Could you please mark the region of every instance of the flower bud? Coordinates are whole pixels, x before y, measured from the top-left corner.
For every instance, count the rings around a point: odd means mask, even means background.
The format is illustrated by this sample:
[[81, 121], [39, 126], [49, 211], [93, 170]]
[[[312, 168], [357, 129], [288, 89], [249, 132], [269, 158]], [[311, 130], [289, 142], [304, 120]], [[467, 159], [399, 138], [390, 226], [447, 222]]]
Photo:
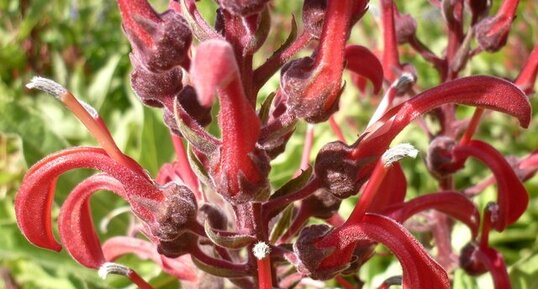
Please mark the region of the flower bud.
[[140, 17], [134, 17], [135, 21], [144, 31], [150, 35], [152, 42], [152, 46], [143, 45], [141, 41], [136, 39], [136, 36], [131, 33], [126, 28], [126, 32], [136, 54], [141, 60], [144, 66], [149, 70], [155, 72], [162, 72], [173, 68], [182, 64], [186, 56], [192, 40], [192, 34], [188, 24], [179, 13], [169, 10], [160, 15], [161, 22], [156, 22]]
[[241, 16], [243, 17], [248, 16], [259, 13], [265, 9], [268, 0], [219, 0], [219, 5], [231, 13], [235, 15]]
[[303, 17], [304, 29], [315, 38], [319, 39], [322, 31], [325, 13], [327, 6], [327, 0], [305, 0], [303, 6]]
[[357, 176], [361, 163], [353, 160], [348, 156], [352, 153], [352, 148], [339, 141], [326, 144], [318, 154], [315, 163], [315, 173], [317, 177], [321, 179], [325, 187], [337, 198], [344, 199], [357, 193], [364, 181], [357, 179]]
[[459, 262], [462, 269], [468, 274], [472, 276], [477, 276], [482, 274], [486, 272], [487, 268], [484, 266], [483, 262], [480, 261], [476, 255], [480, 249], [477, 245], [471, 242], [462, 248], [461, 253], [459, 258]]
[[302, 201], [302, 206], [307, 209], [311, 216], [322, 219], [328, 219], [332, 217], [336, 213], [337, 213], [341, 203], [341, 199], [337, 198], [332, 194], [325, 189], [321, 189], [316, 191], [316, 192], [307, 198]]
[[439, 178], [443, 178], [455, 172], [456, 168], [456, 162], [455, 157], [453, 153], [456, 143], [453, 138], [445, 136], [438, 136], [432, 140], [429, 146], [428, 151], [426, 158], [426, 163], [429, 170], [432, 174]]
[[417, 24], [415, 20], [412, 16], [406, 14], [401, 16], [399, 13], [396, 13], [395, 22], [395, 28], [397, 40], [398, 44], [403, 44], [409, 42], [415, 35], [417, 27]]
[[176, 258], [183, 255], [190, 253], [193, 246], [197, 246], [198, 236], [193, 233], [189, 232], [185, 232], [176, 238], [172, 240], [160, 240], [157, 246], [157, 250], [159, 254], [163, 255], [170, 258]]
[[333, 268], [326, 268], [320, 269], [319, 267], [323, 260], [331, 254], [332, 249], [328, 248], [317, 248], [315, 245], [316, 242], [330, 232], [331, 229], [328, 225], [323, 224], [319, 225], [312, 225], [304, 228], [301, 232], [297, 240], [293, 245], [293, 249], [298, 259], [296, 264], [293, 264], [297, 267], [297, 271], [302, 274], [318, 280], [325, 280], [333, 278], [339, 272], [345, 269], [349, 265], [347, 264]]
[[200, 208], [200, 217], [202, 218], [201, 223], [205, 223], [205, 221], [209, 222], [210, 227], [214, 229], [221, 230], [226, 230], [228, 226], [228, 218], [222, 209], [217, 206], [213, 205], [210, 203], [204, 203]]
[[136, 94], [144, 104], [156, 107], [162, 107], [167, 102], [166, 98], [172, 99], [174, 95], [180, 92], [182, 88], [182, 81], [181, 83], [182, 72], [179, 67], [174, 68], [164, 72], [156, 73], [150, 71], [141, 65], [136, 65], [137, 61], [135, 60], [135, 56], [131, 53], [131, 60], [134, 65], [134, 69], [131, 75], [131, 85]]
[[181, 235], [187, 231], [196, 220], [197, 214], [197, 205], [195, 195], [187, 187], [179, 185], [175, 183], [170, 183], [163, 188], [166, 198], [163, 204], [159, 204], [160, 208], [155, 208], [157, 211], [156, 221], [159, 225], [152, 230], [154, 235], [163, 241], [172, 241], [176, 239]]
[[323, 71], [316, 70], [314, 58], [306, 57], [301, 59], [295, 60], [290, 62], [282, 68], [281, 85], [283, 91], [288, 98], [288, 104], [291, 111], [299, 118], [303, 118], [308, 122], [320, 122], [328, 119], [331, 114], [338, 110], [338, 101], [341, 91], [340, 83], [329, 82], [320, 87], [312, 82], [320, 81], [317, 76]]

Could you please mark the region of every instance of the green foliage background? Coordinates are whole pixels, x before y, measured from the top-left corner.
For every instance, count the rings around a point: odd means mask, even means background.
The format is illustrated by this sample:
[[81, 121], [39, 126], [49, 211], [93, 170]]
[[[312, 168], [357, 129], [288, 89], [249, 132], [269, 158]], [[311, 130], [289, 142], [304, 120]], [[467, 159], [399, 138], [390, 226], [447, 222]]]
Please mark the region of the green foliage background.
[[[115, 1], [91, 0], [0, 0], [0, 271], [9, 273], [21, 288], [63, 289], [80, 288], [132, 288], [123, 278], [98, 279], [95, 271], [85, 269], [72, 260], [65, 252], [58, 254], [31, 246], [20, 233], [15, 223], [13, 199], [25, 170], [47, 154], [76, 145], [96, 145], [82, 125], [56, 101], [40, 93], [27, 91], [23, 86], [34, 74], [50, 77], [66, 86], [76, 95], [94, 106], [108, 125], [121, 149], [137, 160], [155, 176], [160, 165], [172, 159], [172, 147], [159, 110], [143, 107], [132, 93], [129, 84], [129, 46], [121, 30], [120, 18]], [[519, 222], [503, 233], [491, 235], [491, 244], [501, 250], [509, 264], [514, 288], [525, 289], [538, 288], [538, 182], [536, 177], [527, 184], [531, 197], [529, 209]], [[498, 53], [481, 55], [470, 63], [464, 74], [488, 74], [510, 78], [515, 77], [524, 61], [521, 56], [538, 42], [538, 0], [529, 0], [520, 2], [520, 9], [507, 47]], [[521, 131], [513, 120], [495, 113], [487, 116], [480, 128], [479, 136], [506, 154], [520, 156], [538, 148], [537, 122], [533, 121], [528, 131]], [[423, 1], [397, 1], [400, 9], [412, 14], [419, 23], [418, 36], [440, 56], [446, 43], [440, 11]], [[348, 88], [337, 117], [349, 142], [364, 128], [374, 108], [370, 97], [359, 97], [348, 80]], [[300, 20], [301, 1], [273, 0], [273, 27], [270, 40], [261, 50], [255, 63], [260, 63], [287, 37], [292, 12]], [[305, 125], [301, 124], [288, 145], [286, 153], [274, 161], [271, 177], [274, 186], [278, 187], [287, 181], [299, 165]], [[355, 28], [350, 42], [365, 45], [373, 49], [381, 48], [380, 31], [376, 23], [379, 1], [372, 1], [370, 11]], [[436, 185], [424, 166], [422, 158], [404, 163], [411, 196], [435, 191]], [[397, 273], [400, 266], [389, 256], [373, 258], [361, 272], [361, 276], [372, 286]], [[121, 261], [134, 267], [157, 288], [177, 288], [179, 284], [150, 263], [127, 257]], [[409, 47], [403, 46], [401, 51], [405, 59], [415, 65], [419, 74], [418, 85], [426, 89], [437, 84], [439, 79], [431, 67], [419, 58], [413, 56]], [[95, 221], [107, 219], [107, 213], [126, 205], [111, 194], [99, 193], [92, 199]], [[66, 174], [60, 179], [52, 218], [57, 216], [58, 210], [70, 189], [90, 171], [79, 171]], [[458, 187], [476, 183], [490, 173], [473, 161], [457, 179]], [[454, 288], [491, 288], [491, 281], [488, 275], [473, 279], [456, 270]], [[100, 229], [101, 239], [124, 234], [130, 219], [125, 213], [111, 219], [105, 231]], [[425, 152], [427, 140], [421, 131], [412, 127], [398, 138], [413, 144]], [[326, 124], [316, 126], [315, 151], [335, 137]], [[210, 19], [216, 5], [210, 0], [199, 1], [200, 10]], [[468, 232], [456, 226], [454, 241], [460, 248], [468, 239]], [[262, 91], [261, 96], [269, 94], [278, 84], [278, 74]], [[482, 206], [495, 196], [491, 188], [477, 200]], [[354, 199], [341, 206], [344, 216], [351, 210]], [[458, 112], [462, 118], [471, 115], [472, 109], [461, 108]], [[167, 1], [151, 1], [162, 10]], [[493, 1], [495, 10], [501, 1]], [[536, 109], [535, 97], [530, 100]]]

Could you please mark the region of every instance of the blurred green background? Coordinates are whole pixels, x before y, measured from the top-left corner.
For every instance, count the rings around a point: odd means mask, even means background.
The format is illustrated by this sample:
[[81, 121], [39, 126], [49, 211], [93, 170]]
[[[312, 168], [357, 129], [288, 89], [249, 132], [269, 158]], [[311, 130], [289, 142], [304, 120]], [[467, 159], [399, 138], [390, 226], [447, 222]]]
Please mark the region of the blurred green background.
[[[132, 287], [125, 279], [117, 277], [100, 280], [95, 271], [85, 269], [72, 260], [65, 252], [58, 254], [31, 246], [20, 233], [15, 222], [13, 199], [25, 170], [49, 153], [72, 146], [96, 144], [83, 127], [62, 105], [46, 95], [25, 89], [24, 85], [34, 75], [49, 77], [64, 85], [78, 97], [94, 106], [108, 125], [120, 148], [138, 161], [154, 175], [162, 164], [172, 159], [172, 146], [159, 110], [143, 107], [135, 97], [129, 85], [130, 65], [128, 55], [130, 48], [121, 30], [120, 17], [115, 1], [91, 0], [5, 0], [0, 2], [0, 288], [5, 288], [10, 279], [20, 288], [64, 289], [79, 288], [121, 288]], [[526, 183], [532, 200], [529, 208], [520, 221], [501, 234], [491, 234], [491, 244], [502, 251], [507, 261], [514, 288], [527, 289], [538, 288], [538, 177]], [[521, 1], [519, 10], [508, 45], [498, 53], [480, 55], [469, 64], [463, 74], [487, 74], [514, 79], [525, 60], [525, 56], [538, 41], [538, 0]], [[507, 155], [522, 156], [538, 148], [538, 125], [535, 120], [526, 132], [518, 128], [515, 121], [493, 112], [485, 117], [479, 132], [479, 138], [486, 140]], [[446, 43], [440, 10], [422, 1], [396, 1], [401, 10], [411, 14], [418, 20], [418, 37], [440, 56]], [[356, 92], [346, 75], [348, 87], [342, 100], [341, 109], [336, 115], [349, 142], [364, 128], [374, 109], [372, 98]], [[288, 36], [292, 12], [300, 21], [302, 1], [272, 0], [272, 25], [271, 37], [257, 55], [256, 63], [260, 63]], [[106, 192], [97, 194], [92, 200], [94, 219], [98, 224], [104, 220], [106, 227], [99, 229], [101, 240], [125, 233], [131, 220], [128, 214], [110, 217], [109, 213], [126, 205], [123, 201]], [[305, 126], [300, 124], [285, 153], [273, 162], [271, 181], [276, 188], [286, 182], [299, 166]], [[383, 48], [377, 23], [379, 1], [371, 1], [370, 12], [356, 25], [350, 43], [366, 45], [375, 51]], [[425, 169], [423, 152], [419, 159], [404, 161], [411, 196], [435, 191], [436, 183]], [[360, 273], [369, 288], [398, 273], [399, 266], [390, 255], [373, 258]], [[142, 262], [133, 257], [126, 257], [120, 261], [133, 267], [157, 288], [178, 288], [179, 283], [148, 262]], [[418, 68], [418, 87], [427, 88], [436, 85], [439, 80], [431, 66], [415, 55], [409, 47], [401, 46], [403, 59]], [[74, 184], [92, 172], [75, 170], [60, 177], [52, 218], [57, 216], [59, 207]], [[476, 183], [489, 174], [478, 162], [470, 162], [456, 180], [459, 188]], [[471, 278], [457, 270], [454, 275], [455, 288], [491, 288], [491, 279], [487, 274], [479, 278]], [[428, 138], [412, 125], [398, 140], [410, 142], [425, 153]], [[316, 125], [314, 152], [335, 137], [326, 124]], [[203, 14], [212, 22], [215, 5], [213, 0], [201, 0], [198, 5]], [[468, 240], [468, 233], [463, 227], [455, 226], [454, 245], [459, 248]], [[490, 188], [476, 200], [481, 207], [494, 198], [494, 189]], [[278, 74], [261, 91], [261, 100], [278, 86]], [[342, 214], [348, 214], [354, 201], [353, 197], [342, 206]], [[473, 109], [460, 108], [457, 113], [462, 118], [472, 115]], [[151, 1], [159, 11], [165, 9], [167, 0]], [[531, 100], [536, 112], [537, 102], [533, 96]], [[493, 1], [495, 10], [501, 1]], [[327, 286], [337, 286], [332, 281]]]

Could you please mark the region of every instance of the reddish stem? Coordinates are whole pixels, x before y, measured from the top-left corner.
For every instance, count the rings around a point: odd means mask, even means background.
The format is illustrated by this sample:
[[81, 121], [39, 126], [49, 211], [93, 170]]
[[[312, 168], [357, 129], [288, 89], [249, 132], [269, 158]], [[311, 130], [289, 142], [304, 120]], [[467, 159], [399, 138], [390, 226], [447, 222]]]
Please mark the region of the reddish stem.
[[343, 226], [360, 222], [362, 218], [365, 214], [370, 205], [373, 201], [380, 186], [381, 186], [383, 179], [387, 173], [387, 169], [384, 163], [380, 158], [377, 163], [368, 182], [355, 207], [351, 214], [344, 224]]
[[137, 285], [139, 289], [153, 289], [153, 287], [142, 278], [134, 270], [130, 269], [128, 274], [127, 276], [130, 281], [134, 283], [133, 284]]
[[329, 123], [333, 132], [340, 141], [345, 143], [345, 141], [346, 141], [342, 131], [339, 125], [336, 121], [333, 114], [331, 116], [329, 119]]
[[343, 279], [342, 275], [337, 275], [335, 278], [335, 279], [340, 286], [342, 286], [343, 289], [355, 289], [355, 286], [348, 281], [344, 278]]
[[479, 125], [480, 121], [481, 118], [484, 112], [484, 108], [476, 108], [469, 124], [464, 134], [460, 140], [460, 145], [465, 145], [469, 143], [476, 131]]
[[397, 39], [395, 30], [394, 9], [394, 4], [392, 0], [382, 0], [381, 3], [382, 13], [381, 17], [383, 24], [383, 39], [384, 43], [383, 54], [383, 69], [385, 74], [385, 78], [391, 83], [398, 77], [395, 72], [400, 69], [399, 56], [397, 43]]
[[178, 173], [182, 179], [195, 195], [198, 201], [206, 198], [202, 193], [199, 188], [199, 181], [196, 175], [192, 169], [188, 160], [187, 155], [183, 142], [181, 138], [175, 134], [171, 132], [170, 134], [172, 139], [173, 144], [176, 154], [176, 160], [179, 167]]

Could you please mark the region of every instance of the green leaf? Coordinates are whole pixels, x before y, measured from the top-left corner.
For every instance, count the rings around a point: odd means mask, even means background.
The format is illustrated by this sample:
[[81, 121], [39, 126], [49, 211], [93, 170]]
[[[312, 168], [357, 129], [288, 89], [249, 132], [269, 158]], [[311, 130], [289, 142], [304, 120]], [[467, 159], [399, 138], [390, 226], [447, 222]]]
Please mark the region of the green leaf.
[[275, 225], [271, 233], [270, 238], [270, 243], [276, 243], [279, 238], [283, 235], [287, 228], [291, 225], [293, 209], [294, 208], [293, 204], [289, 204], [286, 208], [281, 215], [281, 216], [278, 221]]
[[108, 60], [105, 66], [100, 69], [95, 76], [88, 90], [88, 98], [91, 98], [95, 108], [99, 110], [108, 95], [116, 68], [117, 68], [121, 58], [121, 55], [117, 54], [113, 54]]
[[309, 180], [313, 170], [311, 166], [309, 166], [307, 170], [302, 171], [300, 175], [297, 177], [293, 179], [288, 182], [274, 193], [271, 195], [270, 199], [274, 199], [278, 197], [284, 196], [294, 192], [300, 189], [305, 186], [308, 181]]
[[173, 147], [168, 128], [163, 123], [162, 118], [157, 116], [157, 110], [146, 107], [144, 107], [144, 119], [141, 137], [141, 148], [140, 155], [138, 159], [143, 167], [147, 169], [152, 175], [156, 175], [160, 169], [161, 165], [171, 160], [173, 153]]
[[35, 163], [46, 155], [59, 150], [67, 146], [67, 142], [54, 133], [49, 128], [49, 124], [44, 121], [42, 117], [32, 110], [15, 102], [0, 102], [0, 115], [2, 115], [2, 121], [0, 121], [0, 132], [17, 134], [22, 141], [23, 153], [27, 165], [31, 165]]
[[228, 232], [224, 232], [214, 231], [210, 226], [208, 222], [205, 222], [204, 229], [208, 237], [212, 242], [221, 247], [233, 249], [239, 249], [247, 246], [251, 244], [257, 240], [255, 236], [248, 235], [242, 234], [231, 234]]

